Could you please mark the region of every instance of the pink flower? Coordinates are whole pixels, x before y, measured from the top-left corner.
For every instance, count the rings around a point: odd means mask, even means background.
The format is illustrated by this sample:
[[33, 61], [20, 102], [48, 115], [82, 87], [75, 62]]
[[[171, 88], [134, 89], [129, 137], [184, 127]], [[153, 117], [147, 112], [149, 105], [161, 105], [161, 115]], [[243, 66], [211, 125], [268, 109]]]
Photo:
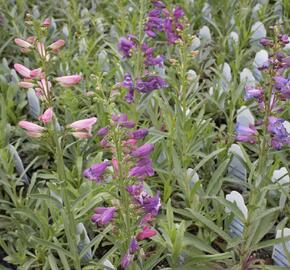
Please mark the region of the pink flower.
[[43, 73], [41, 68], [37, 68], [39, 69], [35, 69], [30, 72], [30, 76], [33, 78], [37, 77], [42, 78], [44, 77], [44, 73]]
[[74, 85], [80, 82], [82, 78], [80, 75], [73, 75], [69, 76], [64, 76], [55, 78], [55, 80], [59, 82], [61, 86], [65, 87], [69, 87]]
[[139, 232], [137, 235], [137, 239], [139, 240], [143, 240], [147, 238], [150, 238], [157, 234], [157, 232], [156, 231], [151, 229], [150, 227], [146, 226], [144, 226], [143, 229], [143, 231]]
[[14, 69], [21, 75], [26, 78], [30, 79], [31, 70], [24, 66], [20, 64], [14, 64]]
[[86, 138], [91, 137], [91, 134], [92, 126], [96, 123], [97, 119], [96, 117], [92, 117], [85, 119], [76, 121], [67, 126], [73, 129], [74, 129], [73, 136], [77, 137], [78, 138]]
[[51, 22], [50, 18], [46, 18], [43, 22], [43, 26], [47, 28], [50, 27], [51, 23]]
[[28, 121], [23, 120], [19, 122], [19, 126], [27, 131], [27, 134], [32, 137], [40, 137], [45, 129], [45, 128], [42, 127], [38, 125]]
[[75, 138], [82, 139], [90, 138], [92, 136], [91, 133], [85, 132], [72, 132], [72, 134]]
[[31, 48], [32, 46], [33, 45], [28, 42], [19, 38], [17, 38], [14, 40], [16, 44], [17, 45], [23, 48]]
[[53, 110], [51, 107], [47, 109], [43, 114], [38, 117], [38, 119], [44, 123], [44, 124], [48, 124], [52, 119], [53, 115]]
[[47, 61], [49, 60], [49, 56], [46, 52], [45, 48], [44, 43], [40, 42], [37, 42], [37, 50], [41, 58], [46, 60]]
[[28, 43], [33, 44], [34, 44], [36, 40], [35, 36], [29, 36], [26, 40]]
[[35, 88], [36, 94], [39, 96], [43, 96], [47, 97], [48, 96], [51, 89], [51, 85], [50, 81], [48, 81], [44, 78], [42, 79], [41, 80], [37, 82], [39, 87], [37, 88]]
[[61, 47], [64, 46], [65, 42], [64, 40], [60, 39], [48, 46], [49, 50], [50, 49], [54, 52], [58, 52]]
[[23, 88], [33, 88], [35, 86], [34, 83], [26, 81], [22, 81], [18, 83], [19, 86]]

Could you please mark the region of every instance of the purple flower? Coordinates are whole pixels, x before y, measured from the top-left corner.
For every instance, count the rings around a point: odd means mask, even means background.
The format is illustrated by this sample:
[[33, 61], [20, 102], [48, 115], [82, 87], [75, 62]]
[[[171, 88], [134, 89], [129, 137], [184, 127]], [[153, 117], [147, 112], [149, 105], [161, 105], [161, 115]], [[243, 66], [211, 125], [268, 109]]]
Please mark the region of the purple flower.
[[101, 163], [97, 163], [93, 165], [89, 168], [84, 170], [83, 174], [84, 176], [85, 177], [91, 180], [96, 180], [94, 181], [100, 182], [102, 180], [102, 176], [104, 172], [109, 165], [110, 164], [109, 161], [105, 161]]
[[142, 79], [138, 79], [136, 85], [136, 89], [141, 93], [149, 93], [157, 89], [166, 88], [167, 86], [167, 84], [161, 77], [157, 76], [150, 76]]
[[146, 66], [150, 66], [159, 65], [161, 68], [163, 65], [163, 64], [165, 57], [159, 55], [155, 57], [153, 56], [154, 48], [149, 47], [146, 43], [143, 43], [142, 46], [142, 50], [144, 53], [145, 58], [144, 62]]
[[97, 223], [100, 225], [105, 225], [109, 223], [112, 219], [113, 218], [116, 211], [116, 208], [114, 207], [99, 207], [94, 210], [95, 212], [95, 213], [91, 218], [92, 222]]
[[124, 98], [125, 98], [125, 99], [128, 103], [132, 103], [134, 100], [134, 84], [132, 78], [130, 74], [126, 73], [124, 77], [124, 79], [122, 83], [121, 82], [122, 87], [127, 88], [128, 90], [128, 91]]
[[129, 134], [129, 138], [134, 139], [142, 139], [148, 135], [148, 129], [139, 129], [130, 133]]
[[157, 215], [161, 207], [160, 192], [158, 191], [155, 197], [148, 196], [145, 198], [142, 206], [146, 213], [149, 213], [155, 216]]
[[273, 44], [273, 42], [267, 38], [264, 38], [260, 39], [260, 44], [264, 46], [268, 46]]
[[185, 15], [183, 9], [180, 7], [178, 6], [174, 9], [173, 14], [174, 18], [176, 21]]
[[259, 100], [261, 100], [263, 93], [263, 89], [259, 88], [255, 88], [250, 86], [246, 86], [245, 91], [246, 92], [245, 95], [245, 100], [249, 100], [250, 99], [255, 98]]
[[237, 123], [236, 128], [237, 135], [236, 136], [236, 140], [242, 142], [256, 143], [256, 139], [257, 131], [255, 127], [256, 126], [250, 125], [247, 127], [240, 125], [242, 124]]
[[288, 56], [282, 59], [282, 63], [284, 68], [289, 68], [290, 66], [290, 56]]
[[279, 118], [277, 118], [273, 116], [270, 116], [269, 118], [268, 131], [275, 135], [277, 138], [283, 140], [287, 138], [288, 137], [288, 133], [286, 129], [283, 124], [283, 122], [286, 120]]
[[108, 134], [109, 129], [107, 128], [109, 127], [104, 127], [102, 128], [101, 128], [97, 131], [97, 135], [101, 137], [102, 137]]
[[131, 177], [136, 177], [141, 180], [148, 176], [152, 176], [154, 175], [154, 171], [152, 167], [152, 164], [153, 163], [142, 166], [136, 166], [131, 169], [130, 168], [129, 175]]
[[288, 36], [286, 34], [283, 34], [279, 35], [279, 40], [284, 44], [288, 44], [289, 42]]
[[134, 254], [137, 250], [138, 252], [139, 247], [138, 243], [135, 237], [134, 236], [131, 240], [129, 248], [129, 252], [132, 254]]
[[131, 264], [134, 258], [134, 255], [130, 254], [130, 252], [125, 253], [122, 257], [121, 262], [121, 267], [125, 269], [126, 268]]
[[128, 120], [128, 116], [127, 115], [122, 113], [123, 114], [113, 114], [112, 116], [112, 120], [120, 126], [122, 127], [129, 128], [133, 128], [135, 126], [135, 122], [131, 120]]
[[121, 53], [122, 53], [124, 58], [128, 58], [131, 57], [132, 50], [136, 47], [136, 44], [133, 39], [135, 38], [131, 35], [128, 35], [127, 38], [123, 37], [121, 37], [119, 42], [118, 44], [118, 48]]
[[161, 1], [153, 1], [153, 5], [157, 8], [164, 9], [162, 8], [166, 8], [166, 5]]
[[132, 157], [139, 158], [145, 157], [149, 155], [154, 149], [154, 145], [152, 144], [144, 144], [144, 145], [138, 148], [134, 151], [131, 153]]
[[130, 185], [126, 187], [126, 189], [130, 195], [134, 197], [134, 196], [138, 196], [140, 194], [144, 187], [143, 184], [139, 184], [137, 185]]

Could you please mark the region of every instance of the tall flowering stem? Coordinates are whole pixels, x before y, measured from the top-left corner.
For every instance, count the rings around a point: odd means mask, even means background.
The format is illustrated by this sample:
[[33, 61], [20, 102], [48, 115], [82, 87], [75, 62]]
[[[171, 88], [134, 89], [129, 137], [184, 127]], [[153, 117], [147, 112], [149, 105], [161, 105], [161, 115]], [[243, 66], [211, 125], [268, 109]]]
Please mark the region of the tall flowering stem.
[[[98, 182], [96, 184], [107, 185], [110, 192], [114, 199], [108, 203], [113, 204], [109, 207], [97, 207], [91, 220], [99, 226], [103, 226], [111, 222], [114, 227], [114, 231], [119, 239], [121, 244], [120, 250], [121, 256], [120, 264], [122, 268], [128, 268], [133, 267], [133, 262], [138, 254], [140, 241], [154, 236], [157, 232], [151, 228], [150, 223], [158, 213], [161, 206], [160, 202], [159, 193], [155, 196], [150, 195], [144, 188], [144, 181], [146, 177], [154, 175], [150, 155], [154, 148], [153, 144], [144, 144], [138, 147], [139, 142], [145, 138], [148, 133], [148, 129], [140, 129], [134, 130], [135, 124], [133, 121], [129, 120], [126, 114], [113, 114], [110, 125], [100, 129], [97, 134], [101, 139], [100, 143], [103, 148], [112, 155], [111, 161], [107, 160], [93, 165], [84, 171], [84, 176], [89, 179]], [[112, 165], [114, 171], [110, 181], [106, 176], [108, 174], [107, 167]]]
[[[16, 38], [15, 43], [21, 47], [21, 52], [26, 54], [32, 51], [36, 56], [37, 63], [41, 65], [34, 70], [17, 63], [13, 67], [22, 78], [18, 85], [23, 88], [32, 88], [42, 102], [44, 113], [38, 116], [38, 120], [47, 127], [44, 127], [24, 120], [19, 122], [19, 126], [26, 130], [27, 135], [32, 138], [40, 138], [45, 135], [53, 141], [55, 147], [53, 152], [55, 159], [56, 169], [58, 176], [58, 182], [60, 189], [61, 196], [64, 202], [64, 206], [62, 210], [62, 217], [64, 221], [65, 234], [73, 263], [74, 269], [81, 269], [80, 259], [77, 247], [76, 230], [76, 223], [73, 210], [71, 207], [68, 191], [69, 181], [66, 174], [66, 168], [63, 156], [63, 151], [62, 142], [63, 138], [62, 129], [57, 121], [57, 117], [53, 111], [54, 95], [53, 89], [57, 84], [63, 87], [71, 87], [80, 82], [82, 76], [78, 75], [63, 76], [54, 78], [49, 74], [50, 68], [50, 58], [52, 54], [57, 54], [65, 42], [62, 40], [58, 40], [49, 45], [46, 45], [48, 31], [47, 30], [50, 26], [50, 20], [48, 19], [41, 23], [29, 16], [28, 24], [35, 27], [31, 30], [37, 35], [22, 39]], [[78, 138], [86, 138], [91, 136], [91, 127], [96, 121], [95, 117], [87, 120], [82, 120], [74, 130], [75, 124], [71, 127], [63, 128], [65, 134], [70, 134]]]
[[290, 66], [290, 57], [285, 56], [282, 50], [283, 46], [288, 43], [288, 36], [280, 33], [280, 26], [271, 27], [274, 31], [273, 39], [263, 38], [259, 43], [269, 49], [270, 55], [268, 61], [259, 67], [264, 76], [264, 83], [253, 87], [246, 87], [245, 92], [245, 101], [254, 100], [258, 106], [260, 119], [256, 122], [257, 128], [253, 125], [246, 126], [242, 126], [239, 122], [236, 129], [237, 133], [236, 140], [242, 142], [246, 142], [254, 144], [259, 142], [258, 156], [259, 156], [257, 169], [256, 180], [249, 193], [249, 208], [248, 217], [244, 225], [243, 237], [243, 241], [240, 252], [241, 259], [240, 262], [240, 270], [247, 270], [251, 265], [251, 244], [250, 239], [251, 229], [255, 222], [255, 214], [261, 195], [261, 189], [266, 186], [270, 180], [267, 176], [267, 159], [270, 149], [279, 150], [290, 144], [290, 136], [283, 124], [285, 120], [279, 117], [283, 109], [285, 101], [290, 99], [290, 89], [289, 78], [285, 78], [286, 71]]

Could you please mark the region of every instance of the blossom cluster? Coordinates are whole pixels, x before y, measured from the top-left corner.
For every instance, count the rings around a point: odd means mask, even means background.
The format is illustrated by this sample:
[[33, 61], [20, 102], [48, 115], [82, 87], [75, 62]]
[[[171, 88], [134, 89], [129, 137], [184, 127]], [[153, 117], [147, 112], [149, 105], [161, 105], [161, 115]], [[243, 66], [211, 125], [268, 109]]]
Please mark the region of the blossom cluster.
[[[38, 40], [36, 36], [30, 36], [25, 39], [16, 38], [14, 41], [20, 47], [22, 53], [27, 53], [35, 51], [37, 56], [41, 61], [40, 62], [44, 63], [43, 66], [32, 70], [19, 63], [14, 64], [14, 68], [18, 74], [22, 76], [23, 79], [19, 82], [19, 86], [23, 88], [30, 88], [34, 89], [35, 93], [44, 103], [48, 107], [44, 112], [44, 113], [38, 116], [38, 120], [47, 126], [52, 120], [54, 115], [52, 105], [51, 107], [52, 95], [52, 85], [51, 81], [54, 81], [63, 87], [70, 87], [76, 85], [81, 81], [82, 77], [78, 74], [53, 78], [49, 78], [49, 74], [46, 73], [46, 63], [49, 63], [51, 53], [57, 54], [59, 52], [60, 48], [64, 46], [65, 41], [60, 38], [46, 47], [43, 40]], [[93, 125], [97, 122], [97, 117], [92, 117], [86, 119], [80, 120], [67, 125], [67, 127], [71, 132], [71, 134], [77, 138], [87, 138], [92, 136], [91, 130]], [[31, 137], [37, 138], [41, 137], [46, 130], [46, 128], [34, 123], [24, 120], [19, 122], [20, 127], [26, 130], [27, 135]], [[44, 31], [51, 26], [50, 19], [43, 20], [42, 27]]]
[[[134, 53], [138, 54], [138, 50], [143, 53], [143, 65], [145, 69], [142, 78], [141, 74], [137, 74], [137, 78], [133, 79], [129, 72], [125, 74], [123, 82], [117, 85], [128, 90], [127, 94], [125, 95], [125, 99], [128, 103], [132, 103], [134, 100], [134, 89], [140, 93], [149, 93], [155, 90], [168, 87], [166, 81], [161, 77], [153, 74], [155, 72], [150, 71], [150, 67], [158, 66], [163, 67], [165, 59], [164, 55], [155, 55], [155, 48], [149, 46], [147, 42], [140, 43], [134, 35], [130, 34], [125, 37], [121, 37], [118, 46], [118, 48], [122, 55], [124, 60], [132, 57]], [[165, 35], [169, 44], [174, 44], [181, 39], [180, 33], [184, 28], [182, 21], [184, 14], [183, 10], [177, 6], [172, 12], [168, 10], [163, 2], [159, 1], [152, 1], [154, 8], [148, 14], [145, 25], [145, 32], [148, 38], [152, 38], [161, 37], [162, 33]]]
[[254, 86], [246, 86], [245, 91], [245, 100], [255, 100], [258, 104], [259, 109], [262, 114], [266, 115], [266, 118], [257, 121], [256, 125], [257, 127], [251, 124], [248, 126], [243, 126], [239, 123], [237, 124], [236, 131], [237, 133], [236, 140], [242, 142], [256, 143], [259, 135], [258, 126], [263, 124], [267, 126], [267, 131], [271, 138], [271, 147], [277, 150], [281, 149], [285, 145], [290, 145], [290, 137], [285, 126], [285, 120], [279, 117], [279, 113], [283, 112], [284, 102], [290, 99], [290, 77], [286, 75], [287, 71], [290, 66], [290, 56], [286, 56], [281, 49], [287, 44], [289, 43], [289, 39], [287, 35], [283, 34], [276, 34], [274, 40], [267, 38], [263, 38], [260, 40], [260, 44], [269, 49], [271, 53], [267, 61], [258, 68], [264, 72], [265, 76], [269, 78], [270, 82], [265, 84], [264, 86], [260, 85]]
[[[100, 163], [93, 164], [92, 166], [84, 170], [83, 175], [87, 178], [100, 184], [106, 182], [105, 179], [106, 172], [109, 166], [113, 166], [113, 181], [123, 182], [115, 186], [126, 192], [126, 196], [131, 197], [129, 208], [134, 210], [134, 215], [129, 217], [133, 220], [132, 224], [138, 224], [133, 227], [127, 252], [122, 256], [121, 265], [124, 268], [128, 267], [134, 258], [134, 254], [138, 251], [139, 247], [138, 241], [154, 236], [157, 232], [151, 228], [150, 223], [158, 213], [161, 206], [159, 191], [155, 196], [150, 195], [146, 190], [144, 186], [144, 182], [145, 178], [154, 175], [154, 171], [152, 167], [152, 162], [150, 155], [154, 149], [154, 145], [146, 143], [138, 147], [138, 142], [144, 139], [148, 135], [148, 130], [143, 128], [131, 131], [135, 126], [135, 121], [129, 120], [127, 114], [113, 114], [112, 117], [111, 125], [102, 128], [96, 133], [101, 139], [101, 146], [110, 151], [112, 155], [111, 161], [106, 160]], [[112, 206], [108, 207], [99, 207], [95, 209], [95, 212], [90, 219], [99, 226], [105, 225], [112, 221], [118, 216], [122, 216], [121, 211], [118, 206]], [[117, 153], [120, 149], [117, 149], [116, 143], [113, 138], [116, 132], [121, 135], [120, 139], [122, 161]], [[118, 190], [116, 194], [123, 193]], [[118, 196], [116, 195], [117, 199], [121, 200]]]

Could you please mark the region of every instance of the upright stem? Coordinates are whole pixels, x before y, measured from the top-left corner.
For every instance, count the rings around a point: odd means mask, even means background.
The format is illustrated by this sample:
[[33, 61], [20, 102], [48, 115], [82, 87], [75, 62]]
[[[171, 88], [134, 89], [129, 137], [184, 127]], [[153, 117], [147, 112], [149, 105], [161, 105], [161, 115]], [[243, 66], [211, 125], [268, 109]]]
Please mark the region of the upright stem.
[[116, 151], [118, 166], [118, 173], [119, 179], [118, 179], [120, 191], [120, 203], [121, 213], [125, 225], [126, 245], [124, 252], [126, 252], [127, 249], [129, 245], [131, 237], [131, 230], [130, 213], [128, 195], [125, 190], [126, 186], [126, 178], [124, 178], [123, 166], [122, 161], [122, 148], [120, 139], [119, 134], [115, 134], [118, 132], [115, 132], [114, 137], [114, 142], [116, 147]]
[[[81, 270], [79, 254], [78, 253], [76, 238], [76, 226], [73, 212], [71, 208], [69, 199], [67, 191], [68, 182], [66, 177], [65, 166], [63, 157], [63, 153], [60, 139], [55, 132], [54, 138], [56, 149], [55, 157], [57, 168], [58, 177], [60, 182], [61, 194], [64, 201], [64, 211], [65, 217], [68, 221], [68, 228], [66, 225], [65, 228], [66, 236], [69, 246], [73, 259], [74, 265], [74, 269]], [[54, 119], [54, 126], [56, 123], [56, 119]]]

